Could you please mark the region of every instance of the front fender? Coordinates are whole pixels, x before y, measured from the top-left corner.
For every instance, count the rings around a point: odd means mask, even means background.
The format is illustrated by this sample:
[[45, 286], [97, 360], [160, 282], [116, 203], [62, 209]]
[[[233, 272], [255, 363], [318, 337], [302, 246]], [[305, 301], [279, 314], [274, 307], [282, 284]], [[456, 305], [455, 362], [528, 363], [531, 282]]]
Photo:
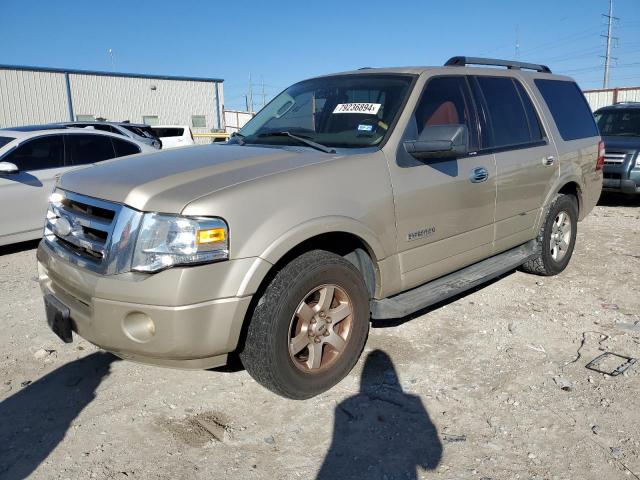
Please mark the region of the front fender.
[[305, 241], [322, 234], [337, 232], [348, 233], [360, 238], [367, 246], [375, 262], [384, 259], [387, 255], [382, 245], [375, 234], [363, 224], [355, 219], [343, 216], [329, 216], [309, 220], [290, 229], [275, 240], [263, 251], [260, 257], [269, 262], [275, 264], [288, 252]]

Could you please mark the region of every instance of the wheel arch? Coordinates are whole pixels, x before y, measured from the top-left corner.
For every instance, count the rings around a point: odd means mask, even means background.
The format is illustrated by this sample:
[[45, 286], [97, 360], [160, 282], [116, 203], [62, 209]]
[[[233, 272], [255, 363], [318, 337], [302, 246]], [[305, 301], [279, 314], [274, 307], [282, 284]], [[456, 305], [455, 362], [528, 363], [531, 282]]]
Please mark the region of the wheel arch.
[[[371, 244], [366, 240], [352, 231], [338, 230], [334, 230], [310, 235], [294, 244], [289, 244], [288, 249], [280, 248], [269, 249], [269, 268], [260, 280], [244, 319], [236, 350], [236, 352], [241, 351], [245, 342], [248, 326], [254, 310], [266, 288], [281, 269], [292, 260], [303, 253], [317, 249], [329, 251], [343, 257], [352, 263], [362, 274], [370, 297], [373, 298], [380, 281], [380, 274], [377, 263], [379, 258]], [[258, 281], [254, 277], [253, 281]]]

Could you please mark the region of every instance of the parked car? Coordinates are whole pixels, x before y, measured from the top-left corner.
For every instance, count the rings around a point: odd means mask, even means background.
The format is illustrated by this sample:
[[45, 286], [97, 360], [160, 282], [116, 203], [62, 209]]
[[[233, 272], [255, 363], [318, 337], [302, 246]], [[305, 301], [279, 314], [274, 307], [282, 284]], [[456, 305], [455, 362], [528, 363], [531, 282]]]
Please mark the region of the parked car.
[[100, 162], [107, 159], [157, 150], [147, 145], [116, 135], [95, 130], [88, 131], [84, 129], [64, 128], [57, 126], [33, 126], [0, 130], [0, 200], [5, 207], [0, 210], [0, 245], [41, 238], [42, 234], [42, 224], [47, 208], [48, 197], [53, 190], [56, 178], [63, 173], [77, 166]]
[[86, 121], [79, 121], [75, 122], [65, 122], [61, 125], [78, 128], [91, 128], [112, 133], [130, 138], [139, 142], [144, 143], [158, 149], [162, 148], [162, 141], [156, 135], [150, 126], [145, 124], [134, 124], [127, 122]]
[[180, 126], [160, 125], [151, 127], [155, 134], [162, 142], [163, 148], [167, 149], [184, 146], [193, 145], [195, 144], [192, 132], [190, 127], [185, 125]]
[[600, 132], [603, 137], [605, 146], [604, 171], [604, 182], [603, 186], [604, 190], [616, 191], [628, 194], [640, 194], [640, 102], [625, 102], [599, 109], [594, 113]]
[[180, 368], [208, 368], [225, 364], [230, 354], [239, 354], [246, 369], [260, 384], [285, 397], [305, 399], [331, 388], [353, 368], [366, 342], [370, 319], [401, 318], [517, 267], [538, 275], [555, 275], [566, 269], [576, 241], [577, 223], [593, 209], [601, 193], [603, 149], [594, 118], [580, 90], [571, 78], [552, 74], [547, 66], [508, 61], [454, 57], [443, 67], [366, 69], [309, 79], [289, 87], [271, 101], [226, 144], [179, 149], [91, 167], [62, 175], [50, 205], [43, 239], [38, 249], [39, 277], [50, 326], [64, 341], [71, 342], [75, 333], [125, 359]]

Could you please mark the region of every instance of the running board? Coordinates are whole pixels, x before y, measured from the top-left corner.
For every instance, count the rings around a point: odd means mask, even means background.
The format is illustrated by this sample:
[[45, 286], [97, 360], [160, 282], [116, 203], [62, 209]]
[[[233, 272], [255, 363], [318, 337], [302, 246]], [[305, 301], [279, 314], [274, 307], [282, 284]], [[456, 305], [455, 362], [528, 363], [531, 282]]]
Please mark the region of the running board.
[[518, 267], [539, 253], [539, 244], [536, 240], [532, 240], [527, 243], [484, 260], [410, 290], [391, 297], [379, 300], [370, 300], [371, 318], [376, 319], [388, 319], [401, 318], [454, 296], [488, 281]]

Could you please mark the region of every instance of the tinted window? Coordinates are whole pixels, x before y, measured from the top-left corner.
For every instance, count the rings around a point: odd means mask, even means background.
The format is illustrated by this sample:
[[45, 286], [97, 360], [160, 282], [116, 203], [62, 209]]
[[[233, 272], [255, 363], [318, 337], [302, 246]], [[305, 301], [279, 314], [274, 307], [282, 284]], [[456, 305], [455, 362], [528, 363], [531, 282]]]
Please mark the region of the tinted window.
[[98, 162], [108, 159], [114, 158], [115, 154], [111, 141], [111, 137], [97, 134], [93, 135], [87, 134], [75, 134], [71, 135], [66, 135], [65, 139], [67, 151], [67, 160], [70, 165], [79, 165]]
[[501, 77], [476, 77], [486, 102], [488, 118], [493, 136], [493, 146], [498, 147], [526, 143], [530, 141], [529, 125], [522, 101], [511, 78]]
[[112, 140], [115, 151], [116, 157], [118, 157], [140, 153], [140, 148], [136, 145], [130, 142], [114, 138]]
[[599, 135], [591, 111], [582, 93], [574, 82], [566, 81], [536, 79], [535, 83], [542, 95], [552, 115], [560, 134], [564, 140], [570, 140], [593, 137]]
[[635, 109], [621, 110], [620, 109], [612, 110], [605, 110], [596, 112], [595, 117], [601, 134], [607, 136], [629, 136], [640, 137], [640, 108]]
[[136, 135], [137, 135], [144, 138], [154, 138], [153, 134], [149, 133], [150, 129], [148, 130], [145, 128], [141, 128], [136, 126], [126, 125], [122, 125], [123, 127]]
[[475, 115], [471, 106], [470, 95], [466, 79], [460, 76], [453, 77], [436, 77], [430, 80], [426, 86], [415, 113], [415, 118], [419, 134], [425, 127], [437, 125], [456, 124], [464, 124], [468, 126], [470, 137], [470, 150], [477, 148]]
[[30, 140], [28, 140], [3, 158], [2, 161], [13, 163], [21, 170], [30, 171], [63, 167], [64, 149], [62, 135], [49, 135]]
[[544, 136], [540, 122], [536, 111], [528, 94], [519, 81], [514, 80], [517, 89], [522, 101], [529, 125], [531, 141], [537, 141], [542, 140]]
[[16, 139], [12, 137], [8, 137], [0, 136], [0, 148], [12, 141]]
[[177, 137], [182, 136], [184, 132], [184, 128], [161, 128], [155, 127], [154, 131], [158, 137]]

